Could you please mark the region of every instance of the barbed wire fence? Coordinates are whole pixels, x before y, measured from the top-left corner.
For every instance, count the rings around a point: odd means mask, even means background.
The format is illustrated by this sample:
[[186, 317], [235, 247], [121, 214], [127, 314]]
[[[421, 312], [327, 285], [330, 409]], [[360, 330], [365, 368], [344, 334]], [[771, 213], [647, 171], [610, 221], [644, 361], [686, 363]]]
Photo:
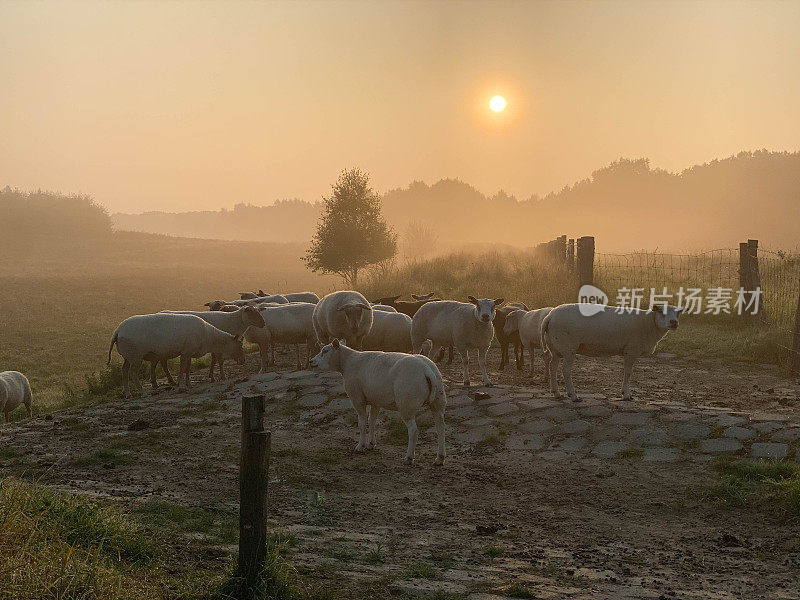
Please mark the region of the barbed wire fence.
[[[620, 254], [594, 252], [594, 238], [589, 236], [574, 240], [561, 236], [551, 242], [539, 245], [538, 250], [549, 255], [564, 250], [566, 254], [563, 260], [570, 270], [575, 271], [579, 284], [592, 283], [609, 295], [609, 304], [620, 304], [619, 291], [629, 295], [631, 290], [639, 290], [642, 308], [649, 308], [651, 297], [656, 293], [659, 302], [666, 301], [675, 305], [681, 304], [682, 297], [678, 296], [679, 290], [700, 290], [706, 294], [719, 294], [730, 293], [730, 304], [717, 314], [737, 315], [736, 299], [743, 291], [746, 298], [753, 290], [760, 289], [759, 308], [756, 312], [760, 324], [776, 333], [779, 349], [785, 358], [791, 373], [800, 377], [800, 254], [759, 248], [757, 239], [743, 242], [738, 249], [722, 248], [694, 254], [679, 254], [652, 252], [636, 252]], [[699, 309], [700, 314], [710, 314], [714, 310], [707, 305]], [[755, 315], [744, 312], [742, 319], [756, 319]]]

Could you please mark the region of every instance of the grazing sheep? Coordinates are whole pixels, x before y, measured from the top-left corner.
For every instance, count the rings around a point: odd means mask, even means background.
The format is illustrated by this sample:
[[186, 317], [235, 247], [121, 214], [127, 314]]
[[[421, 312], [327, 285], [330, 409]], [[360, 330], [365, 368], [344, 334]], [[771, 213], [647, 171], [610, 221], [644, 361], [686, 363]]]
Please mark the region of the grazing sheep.
[[[534, 377], [534, 348], [543, 348], [541, 341], [541, 325], [542, 321], [552, 309], [552, 306], [534, 310], [513, 310], [507, 314], [505, 318], [504, 333], [508, 338], [516, 334], [521, 344], [521, 358], [524, 357], [524, 350], [528, 348], [530, 356], [530, 376]], [[545, 377], [548, 377], [549, 370], [550, 354], [543, 350], [543, 357], [545, 364]], [[495, 325], [497, 334], [497, 326]]]
[[320, 347], [335, 339], [346, 339], [348, 346], [361, 351], [364, 338], [370, 330], [373, 320], [373, 310], [362, 294], [355, 291], [338, 291], [324, 296], [316, 306], [313, 315], [313, 324]]
[[412, 318], [422, 305], [435, 300], [433, 291], [426, 295], [411, 295], [416, 300], [413, 302], [403, 301], [399, 300], [400, 295], [381, 298], [373, 302], [373, 304], [385, 305], [393, 308], [398, 312], [405, 314]]
[[412, 347], [415, 354], [420, 352], [423, 342], [429, 339], [432, 343], [431, 354], [435, 355], [439, 348], [454, 345], [461, 358], [464, 375], [464, 385], [469, 387], [469, 348], [476, 348], [478, 353], [478, 361], [482, 374], [484, 385], [492, 386], [486, 370], [485, 359], [494, 335], [493, 321], [495, 317], [497, 307], [503, 304], [504, 298], [490, 299], [478, 299], [468, 296], [470, 303], [451, 301], [433, 301], [421, 306], [412, 320]]
[[387, 312], [377, 311], [373, 306], [373, 324], [363, 343], [364, 350], [378, 350], [386, 352], [401, 352], [410, 353], [412, 348], [411, 339], [411, 318], [404, 314], [396, 312]]
[[[408, 445], [405, 460], [408, 464], [413, 462], [418, 433], [415, 417], [426, 403], [433, 415], [437, 435], [438, 449], [434, 465], [443, 465], [446, 455], [444, 414], [447, 400], [441, 374], [435, 364], [425, 356], [391, 352], [360, 352], [347, 347], [335, 338], [332, 343], [325, 346], [311, 361], [314, 367], [325, 370], [337, 371], [342, 374], [345, 389], [358, 416], [359, 440], [356, 452], [375, 448], [376, 422], [381, 409], [397, 410], [408, 429]], [[367, 406], [371, 406], [369, 414], [369, 438], [366, 429]]]
[[504, 329], [507, 315], [514, 310], [528, 310], [528, 308], [524, 303], [516, 302], [511, 302], [496, 310], [496, 315], [493, 321], [496, 336], [500, 346], [501, 352], [501, 359], [499, 369], [503, 370], [505, 366], [509, 361], [509, 343], [513, 343], [515, 352], [515, 361], [517, 369], [521, 371], [524, 361], [524, 354], [520, 354], [520, 342], [519, 337], [515, 332], [509, 336], [505, 334]]
[[25, 375], [17, 371], [5, 371], [0, 373], [0, 411], [4, 414], [6, 422], [9, 422], [11, 413], [20, 405], [24, 405], [27, 411], [28, 417], [32, 416], [31, 404], [32, 400], [32, 395], [29, 382]]
[[576, 354], [591, 356], [622, 355], [624, 363], [624, 376], [622, 389], [623, 399], [627, 400], [631, 398], [629, 383], [634, 363], [638, 357], [652, 354], [659, 341], [671, 330], [677, 330], [679, 323], [679, 316], [683, 309], [667, 305], [655, 307], [650, 311], [635, 309], [620, 309], [616, 307], [604, 307], [589, 316], [584, 316], [586, 305], [565, 304], [552, 309], [542, 322], [541, 334], [542, 342], [552, 358], [549, 366], [550, 386], [555, 397], [559, 397], [557, 382], [557, 370], [560, 360], [564, 360], [563, 375], [568, 396], [573, 400], [577, 399], [572, 380], [572, 369]]
[[304, 302], [313, 304], [317, 304], [320, 299], [316, 293], [312, 292], [299, 292], [295, 293], [282, 294], [290, 302]]
[[[242, 336], [249, 327], [264, 327], [264, 321], [258, 310], [252, 306], [244, 306], [230, 312], [220, 311], [161, 311], [172, 314], [189, 314], [197, 316], [224, 332], [237, 336]], [[225, 378], [223, 357], [218, 354], [212, 354], [211, 363], [209, 371], [209, 378], [214, 382], [214, 368], [218, 363], [221, 379]], [[158, 388], [155, 376], [155, 363], [151, 372], [151, 382], [154, 388]], [[161, 366], [170, 379], [166, 359], [161, 358]]]
[[190, 386], [189, 374], [191, 366], [191, 359], [210, 353], [234, 357], [239, 364], [244, 364], [244, 354], [240, 337], [223, 332], [194, 314], [157, 313], [133, 316], [124, 320], [115, 331], [112, 337], [108, 355], [109, 364], [114, 344], [124, 360], [122, 369], [124, 396], [130, 397], [129, 381], [132, 372], [135, 387], [142, 393], [143, 388], [138, 376], [139, 368], [143, 360], [168, 359], [180, 356], [180, 367], [178, 381], [179, 389], [181, 385], [181, 375], [185, 374], [186, 387]]
[[[306, 366], [316, 348], [316, 334], [313, 324], [314, 303], [294, 303], [286, 305], [276, 305], [259, 307], [258, 311], [263, 321], [263, 325], [258, 327], [253, 326], [246, 330], [244, 336], [247, 341], [259, 345], [261, 361], [260, 373], [266, 372], [268, 364], [274, 364], [275, 359], [274, 352], [276, 343], [295, 344], [297, 359], [297, 370], [301, 368], [299, 343], [307, 344], [307, 357]], [[272, 352], [271, 362], [269, 355], [270, 348]]]
[[278, 294], [272, 295], [259, 297], [246, 301], [249, 305], [259, 305], [265, 303], [269, 303], [286, 304], [290, 303], [286, 296]]
[[374, 312], [375, 311], [388, 312], [397, 313], [398, 311], [393, 307], [386, 305], [372, 303], [370, 304]]

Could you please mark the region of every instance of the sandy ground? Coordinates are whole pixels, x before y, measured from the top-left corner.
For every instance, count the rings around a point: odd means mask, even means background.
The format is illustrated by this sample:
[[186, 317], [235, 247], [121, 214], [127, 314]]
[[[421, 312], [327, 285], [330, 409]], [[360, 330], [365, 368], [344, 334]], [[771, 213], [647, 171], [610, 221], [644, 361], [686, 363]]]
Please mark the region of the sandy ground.
[[[355, 455], [356, 420], [337, 375], [292, 371], [292, 354], [279, 355], [278, 372], [259, 375], [252, 355], [244, 368], [229, 367], [232, 378], [210, 385], [199, 371], [191, 393], [164, 392], [132, 400], [116, 399], [91, 407], [0, 426], [0, 467], [5, 472], [36, 476], [48, 484], [129, 503], [156, 500], [189, 506], [236, 508], [241, 396], [254, 393], [267, 394], [267, 424], [272, 433], [270, 511], [274, 529], [296, 537], [288, 559], [310, 580], [321, 583], [343, 598], [399, 598], [440, 594], [438, 598], [500, 599], [509, 584], [522, 584], [540, 598], [800, 598], [800, 526], [779, 525], [772, 517], [750, 510], [724, 510], [703, 500], [698, 493], [716, 477], [708, 461], [718, 454], [800, 456], [799, 387], [766, 368], [663, 356], [641, 361], [635, 373], [633, 402], [620, 401], [621, 362], [610, 360], [579, 359], [574, 378], [582, 402], [553, 401], [539, 375], [534, 382], [511, 366], [491, 373], [499, 386], [465, 390], [451, 382], [447, 416], [448, 458], [445, 467], [434, 467], [435, 437], [429, 417], [422, 417], [416, 465], [403, 466], [405, 428], [391, 415], [381, 417], [378, 451]], [[106, 448], [125, 455], [127, 464], [112, 465], [85, 459]], [[462, 378], [457, 363], [441, 370], [454, 383]], [[499, 364], [499, 351], [491, 350], [490, 366]], [[149, 425], [141, 431], [128, 430], [138, 420]]]

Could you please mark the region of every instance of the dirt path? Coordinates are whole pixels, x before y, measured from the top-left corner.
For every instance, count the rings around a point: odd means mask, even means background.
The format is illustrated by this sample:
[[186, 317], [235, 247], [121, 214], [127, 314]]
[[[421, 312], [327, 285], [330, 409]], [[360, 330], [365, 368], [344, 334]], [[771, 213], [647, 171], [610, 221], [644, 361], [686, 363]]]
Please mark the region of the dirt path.
[[[444, 468], [434, 468], [435, 438], [429, 417], [422, 417], [416, 467], [403, 467], [405, 428], [393, 415], [382, 416], [378, 451], [354, 456], [355, 418], [337, 375], [288, 371], [291, 354], [282, 356], [281, 372], [256, 375], [254, 362], [227, 382], [197, 385], [190, 394], [163, 393], [129, 401], [119, 400], [0, 428], [0, 468], [7, 473], [28, 473], [62, 488], [129, 501], [156, 500], [188, 506], [237, 508], [240, 396], [258, 391], [269, 395], [268, 424], [273, 433], [271, 512], [277, 529], [297, 539], [289, 558], [309, 579], [323, 582], [344, 599], [423, 596], [439, 591], [472, 600], [496, 600], [510, 584], [522, 584], [539, 598], [800, 598], [800, 527], [779, 526], [760, 513], [720, 510], [699, 499], [696, 492], [713, 478], [708, 462], [718, 455], [800, 457], [800, 390], [768, 370], [748, 371], [715, 363], [662, 357], [641, 362], [633, 389], [638, 398], [630, 403], [618, 400], [622, 366], [617, 361], [580, 360], [574, 376], [581, 402], [554, 401], [543, 385], [508, 367], [494, 388], [450, 386], [447, 416], [449, 458]], [[442, 369], [449, 379], [460, 380], [459, 364]], [[147, 429], [128, 431], [134, 421], [147, 421]]]

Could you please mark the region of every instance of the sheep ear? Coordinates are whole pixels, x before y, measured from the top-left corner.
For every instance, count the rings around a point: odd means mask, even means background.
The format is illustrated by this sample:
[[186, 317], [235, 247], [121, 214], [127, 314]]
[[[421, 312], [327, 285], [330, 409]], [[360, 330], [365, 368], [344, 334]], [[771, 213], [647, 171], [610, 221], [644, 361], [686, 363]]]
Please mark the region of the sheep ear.
[[468, 295], [468, 299], [470, 303], [478, 305], [477, 304], [477, 299], [474, 297], [470, 295], [469, 297]]
[[364, 304], [363, 303], [359, 303], [354, 306], [356, 306], [364, 310], [372, 310], [372, 307]]
[[349, 304], [347, 305], [341, 306], [337, 308], [337, 311], [343, 311], [347, 309], [350, 305]]
[[676, 314], [681, 314], [685, 311], [685, 307], [680, 307], [676, 308]]
[[495, 306], [499, 306], [503, 304], [505, 301], [505, 299], [503, 298], [495, 298], [494, 301]]
[[426, 299], [425, 296], [415, 294], [411, 294], [411, 297], [415, 300], [419, 301], [425, 299]]
[[203, 305], [209, 307], [210, 307], [210, 302], [207, 302]]
[[262, 295], [266, 295], [266, 293], [261, 289], [259, 289], [258, 292], [258, 294], [264, 296]]
[[340, 345], [339, 341], [338, 339], [334, 339], [332, 342], [332, 345], [333, 349], [338, 349]]
[[237, 335], [234, 335], [233, 340], [238, 342], [240, 337], [238, 333]]

